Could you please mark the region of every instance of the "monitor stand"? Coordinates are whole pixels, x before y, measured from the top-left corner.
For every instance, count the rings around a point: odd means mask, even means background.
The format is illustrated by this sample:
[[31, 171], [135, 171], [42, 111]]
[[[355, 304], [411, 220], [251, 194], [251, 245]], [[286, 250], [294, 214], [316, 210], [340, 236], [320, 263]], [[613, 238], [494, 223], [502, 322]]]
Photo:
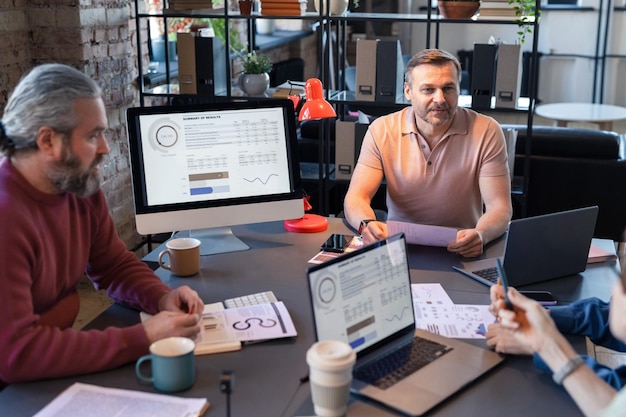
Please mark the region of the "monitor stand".
[[210, 255], [214, 254], [241, 251], [250, 249], [249, 246], [234, 235], [230, 227], [218, 227], [216, 228], [200, 229], [181, 232], [177, 233], [175, 237], [190, 237], [195, 238], [201, 241], [200, 251], [200, 255]]

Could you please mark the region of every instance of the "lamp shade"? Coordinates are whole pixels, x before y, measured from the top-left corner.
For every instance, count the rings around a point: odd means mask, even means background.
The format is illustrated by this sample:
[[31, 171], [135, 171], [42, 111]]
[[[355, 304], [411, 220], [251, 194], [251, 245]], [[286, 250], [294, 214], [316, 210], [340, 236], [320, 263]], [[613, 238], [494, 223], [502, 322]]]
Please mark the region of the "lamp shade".
[[306, 81], [305, 85], [306, 101], [299, 113], [299, 121], [311, 120], [337, 117], [336, 113], [332, 105], [325, 100], [323, 96], [323, 87], [321, 81], [316, 78], [311, 78]]

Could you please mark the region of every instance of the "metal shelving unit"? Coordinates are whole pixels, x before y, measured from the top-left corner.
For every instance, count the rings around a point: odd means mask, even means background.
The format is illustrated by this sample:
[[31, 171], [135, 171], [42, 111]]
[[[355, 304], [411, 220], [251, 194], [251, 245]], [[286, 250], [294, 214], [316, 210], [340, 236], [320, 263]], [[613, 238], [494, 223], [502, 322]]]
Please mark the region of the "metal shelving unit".
[[[347, 51], [347, 27], [351, 22], [362, 21], [384, 21], [408, 23], [422, 23], [426, 25], [425, 43], [424, 48], [439, 47], [440, 26], [452, 24], [491, 25], [518, 25], [514, 18], [488, 18], [475, 20], [469, 19], [447, 19], [432, 13], [432, 9], [428, 9], [425, 14], [383, 13], [356, 13], [352, 12], [342, 16], [328, 16], [328, 24], [326, 28], [329, 37], [333, 31], [341, 47], [336, 48], [334, 57], [338, 67], [336, 74], [339, 91], [335, 91], [328, 95], [328, 99], [339, 109], [338, 113], [341, 117], [345, 105], [353, 105], [389, 107], [390, 113], [410, 104], [406, 101], [393, 103], [361, 102], [355, 100], [353, 92], [345, 91], [345, 77], [338, 74], [345, 74], [345, 60], [340, 51]], [[532, 26], [532, 49], [530, 71], [528, 75], [528, 107], [516, 110], [527, 112], [527, 134], [523, 172], [522, 177], [517, 179], [512, 195], [513, 199], [519, 204], [521, 217], [525, 217], [527, 212], [526, 197], [529, 191], [530, 160], [532, 141], [532, 130], [538, 78], [538, 35], [539, 23], [538, 19], [532, 19], [526, 24]], [[322, 136], [321, 145], [324, 149], [324, 158], [319, 165], [329, 167], [330, 157], [330, 134]], [[331, 179], [331, 173], [326, 172], [319, 177], [327, 181], [338, 182]], [[540, 11], [540, 0], [535, 0], [536, 10]], [[433, 26], [435, 31], [435, 40], [430, 39]], [[330, 185], [326, 184], [324, 190], [330, 189]], [[508, 108], [504, 111], [516, 111]], [[502, 109], [491, 109], [495, 111]], [[346, 182], [349, 180], [338, 180]]]
[[[345, 105], [358, 104], [345, 89], [345, 54], [347, 50], [347, 27], [353, 21], [419, 23], [425, 24], [424, 48], [438, 47], [440, 38], [440, 26], [449, 24], [494, 25], [518, 24], [512, 19], [491, 18], [474, 20], [468, 19], [446, 19], [436, 14], [429, 8], [422, 14], [390, 13], [362, 13], [352, 12], [339, 16], [329, 15], [330, 5], [320, 14], [310, 13], [300, 16], [263, 16], [256, 13], [249, 15], [241, 15], [224, 8], [209, 12], [205, 10], [166, 10], [158, 14], [139, 12], [139, 0], [135, 0], [138, 56], [142, 58], [142, 20], [153, 18], [162, 19], [166, 28], [168, 19], [184, 17], [203, 18], [223, 18], [227, 28], [233, 19], [245, 19], [249, 30], [249, 48], [254, 48], [254, 23], [256, 19], [270, 18], [310, 20], [316, 28], [318, 39], [318, 58], [319, 78], [325, 86], [331, 80], [336, 80], [337, 90], [326, 89], [326, 98], [338, 108], [340, 117]], [[526, 196], [528, 192], [528, 178], [530, 167], [533, 116], [536, 99], [536, 89], [538, 73], [538, 64], [537, 51], [539, 22], [534, 20], [527, 23], [533, 27], [531, 68], [529, 76], [529, 105], [527, 110], [527, 135], [524, 166], [520, 189], [515, 191], [513, 195], [520, 205], [522, 218], [526, 213]], [[321, 214], [329, 215], [329, 191], [336, 180], [332, 179], [330, 137], [330, 123], [323, 120], [320, 130], [318, 163], [319, 167], [319, 204]], [[145, 97], [181, 97], [171, 81], [169, 63], [166, 58], [166, 81], [164, 85], [147, 90], [140, 81], [140, 104], [145, 106]], [[405, 103], [361, 103], [363, 105], [389, 106], [390, 112], [409, 104]], [[224, 98], [232, 97], [230, 78], [226, 82], [227, 90]], [[143, 70], [142, 59], [139, 59], [138, 66], [141, 82], [143, 79]], [[226, 76], [231, 77], [230, 59], [226, 59]], [[536, 9], [540, 10], [540, 0], [535, 0]], [[430, 39], [433, 26], [435, 30], [435, 39]], [[229, 52], [229, 41], [227, 36], [225, 50]], [[165, 42], [166, 57], [169, 51]]]

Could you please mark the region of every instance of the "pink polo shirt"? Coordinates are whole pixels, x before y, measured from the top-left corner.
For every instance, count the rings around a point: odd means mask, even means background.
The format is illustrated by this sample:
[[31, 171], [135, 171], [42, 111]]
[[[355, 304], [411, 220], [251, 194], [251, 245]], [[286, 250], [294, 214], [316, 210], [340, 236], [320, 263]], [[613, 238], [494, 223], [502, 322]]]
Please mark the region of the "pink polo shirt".
[[382, 170], [387, 184], [387, 203], [389, 219], [408, 222], [462, 228], [473, 228], [484, 211], [478, 181], [480, 177], [509, 176], [505, 139], [501, 128], [494, 119], [465, 108], [458, 108], [451, 126], [440, 141], [432, 150], [416, 128], [414, 110], [409, 106], [400, 111], [378, 118], [371, 124], [364, 138], [358, 162], [369, 167]]

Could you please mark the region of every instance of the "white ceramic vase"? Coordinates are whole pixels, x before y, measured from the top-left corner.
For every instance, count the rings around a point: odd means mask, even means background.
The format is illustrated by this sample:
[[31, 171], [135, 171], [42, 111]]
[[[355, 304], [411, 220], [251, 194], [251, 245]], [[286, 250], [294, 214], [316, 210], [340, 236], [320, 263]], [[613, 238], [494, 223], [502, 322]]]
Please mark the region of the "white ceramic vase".
[[[330, 15], [342, 15], [348, 10], [349, 0], [330, 0]], [[314, 0], [315, 10], [319, 13], [323, 15], [326, 13], [326, 4], [327, 0]]]
[[262, 95], [269, 87], [270, 79], [268, 73], [258, 74], [247, 74], [243, 73], [245, 74], [241, 74], [238, 80], [239, 87], [246, 95], [251, 96], [255, 96]]
[[268, 35], [273, 33], [275, 29], [276, 25], [274, 19], [258, 19], [255, 21], [256, 27], [256, 32], [257, 34]]

